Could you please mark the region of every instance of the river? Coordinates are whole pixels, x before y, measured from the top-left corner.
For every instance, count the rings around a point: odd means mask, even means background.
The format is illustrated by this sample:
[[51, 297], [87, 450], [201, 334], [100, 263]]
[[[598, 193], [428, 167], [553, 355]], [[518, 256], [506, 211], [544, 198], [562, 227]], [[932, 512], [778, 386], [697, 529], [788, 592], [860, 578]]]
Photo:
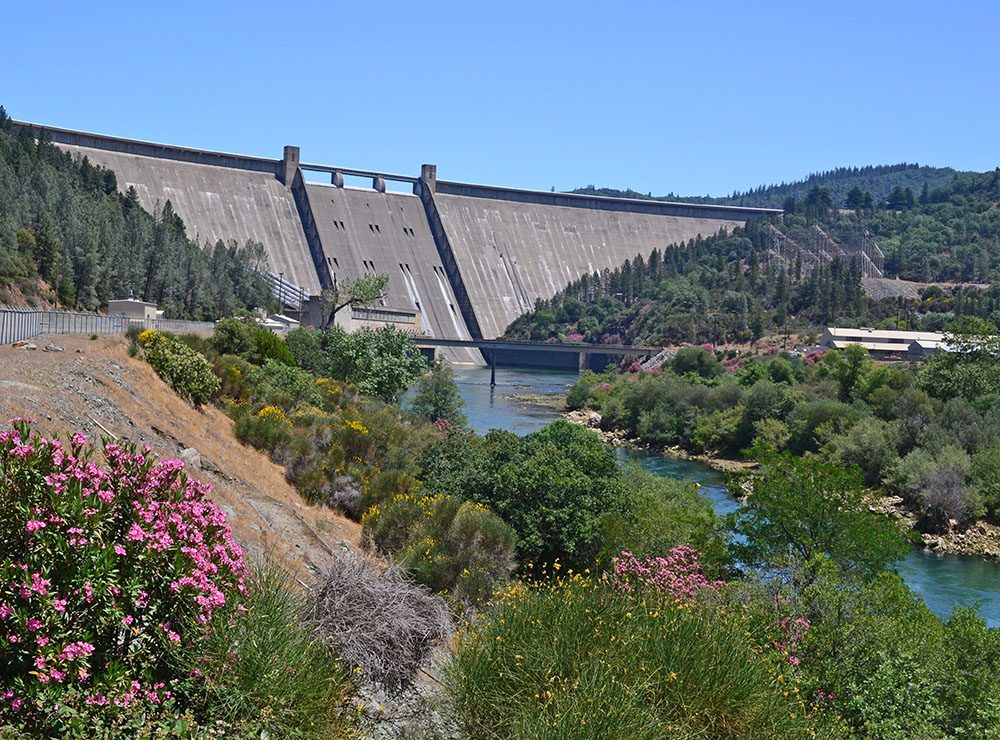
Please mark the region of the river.
[[[557, 409], [527, 404], [511, 397], [515, 394], [563, 394], [578, 375], [572, 372], [498, 368], [496, 372], [497, 387], [490, 390], [490, 369], [455, 366], [459, 389], [465, 401], [470, 427], [480, 435], [494, 428], [509, 430], [523, 435], [541, 428], [561, 415]], [[1000, 627], [1000, 564], [965, 556], [939, 556], [916, 549], [894, 566], [912, 590], [920, 594], [929, 608], [940, 617], [947, 619], [955, 606], [979, 605], [979, 613], [990, 627]], [[692, 480], [700, 484], [700, 491], [710, 499], [718, 514], [733, 512], [740, 506], [727, 490], [724, 475], [702, 463], [639, 451], [620, 450], [622, 457], [636, 460], [644, 468], [655, 474]]]

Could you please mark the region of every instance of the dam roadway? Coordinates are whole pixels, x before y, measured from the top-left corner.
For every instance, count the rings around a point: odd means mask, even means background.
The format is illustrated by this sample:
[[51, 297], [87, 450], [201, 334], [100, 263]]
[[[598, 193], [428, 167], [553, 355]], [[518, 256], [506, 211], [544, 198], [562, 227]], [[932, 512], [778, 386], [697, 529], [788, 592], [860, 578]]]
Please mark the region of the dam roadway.
[[[651, 251], [742, 226], [750, 218], [781, 211], [533, 191], [438, 180], [436, 166], [422, 165], [419, 177], [301, 162], [298, 147], [285, 146], [279, 160], [167, 145], [18, 122], [68, 152], [114, 171], [121, 191], [134, 187], [144, 208], [153, 211], [169, 201], [186, 226], [188, 235], [201, 243], [261, 241], [272, 272], [311, 295], [345, 280], [379, 273], [390, 276], [384, 307], [419, 311], [422, 335], [428, 340], [459, 340], [441, 348], [451, 360], [484, 364], [485, 358], [477, 341], [495, 339], [516, 318], [583, 275], [611, 270], [638, 256], [645, 260]], [[371, 187], [345, 187], [344, 177], [370, 178]], [[388, 189], [387, 182], [401, 184], [409, 193]]]

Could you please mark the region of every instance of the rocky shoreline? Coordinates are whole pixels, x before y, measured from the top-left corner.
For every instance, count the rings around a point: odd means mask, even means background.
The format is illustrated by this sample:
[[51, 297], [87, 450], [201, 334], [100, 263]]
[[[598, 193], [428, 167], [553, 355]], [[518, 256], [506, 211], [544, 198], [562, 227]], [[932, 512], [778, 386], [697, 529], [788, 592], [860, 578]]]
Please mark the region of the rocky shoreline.
[[[949, 554], [974, 556], [1000, 562], [1000, 527], [984, 521], [978, 521], [962, 531], [954, 528], [944, 533], [920, 533], [923, 549], [940, 556]], [[601, 428], [601, 414], [593, 410], [582, 409], [564, 412], [561, 416], [568, 421], [587, 427], [598, 434], [605, 443], [618, 447], [647, 450], [682, 459], [694, 460], [725, 473], [741, 472], [754, 468], [756, 463], [689, 453], [680, 447], [655, 448], [636, 439], [631, 439], [621, 430], [605, 430]], [[898, 496], [882, 496], [874, 498], [869, 507], [873, 512], [882, 513], [893, 517], [905, 532], [913, 531], [917, 520], [917, 515], [903, 505], [903, 499]]]
[[613, 446], [630, 449], [645, 450], [680, 459], [696, 461], [724, 473], [742, 472], [756, 467], [756, 463], [691, 453], [678, 446], [668, 447], [658, 447], [650, 445], [638, 439], [628, 438], [625, 432], [620, 430], [605, 430], [600, 427], [601, 413], [591, 410], [575, 410], [562, 413], [562, 417], [568, 421], [584, 426], [598, 434], [604, 442]]

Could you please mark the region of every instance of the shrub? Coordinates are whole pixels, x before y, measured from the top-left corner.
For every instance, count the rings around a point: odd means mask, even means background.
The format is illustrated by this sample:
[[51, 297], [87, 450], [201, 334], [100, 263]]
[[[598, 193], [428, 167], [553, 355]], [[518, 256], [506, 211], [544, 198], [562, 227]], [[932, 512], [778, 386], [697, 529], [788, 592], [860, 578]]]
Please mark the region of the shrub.
[[895, 483], [920, 509], [926, 527], [938, 531], [950, 529], [953, 520], [962, 526], [981, 512], [981, 503], [976, 490], [967, 486], [967, 480], [972, 469], [972, 463], [966, 452], [956, 445], [947, 445], [934, 453], [918, 448], [898, 461], [894, 474]]
[[364, 543], [384, 554], [390, 554], [402, 549], [420, 523], [431, 515], [435, 497], [406, 494], [398, 494], [385, 504], [375, 504], [362, 515], [362, 535]]
[[219, 355], [212, 343], [211, 340], [195, 334], [188, 333], [177, 336], [178, 342], [201, 355], [211, 362]]
[[360, 681], [380, 686], [391, 692], [399, 692], [411, 683], [419, 667], [429, 657], [430, 650], [452, 636], [453, 628], [444, 602], [423, 587], [410, 581], [397, 565], [391, 564], [384, 569], [372, 560], [356, 554], [345, 553], [334, 557], [330, 568], [322, 577], [320, 587], [311, 594], [307, 614], [316, 634], [358, 671]]
[[322, 398], [311, 373], [296, 367], [285, 364], [269, 358], [263, 365], [263, 380], [265, 384], [264, 395], [268, 397], [274, 393], [280, 393], [286, 395], [294, 404], [305, 403], [318, 407], [322, 402]]
[[190, 349], [171, 335], [147, 329], [138, 336], [138, 344], [142, 347], [144, 357], [158, 374], [181, 396], [197, 407], [205, 403], [220, 388], [220, 382], [208, 361], [200, 354]]
[[637, 600], [647, 596], [667, 602], [694, 601], [700, 589], [715, 589], [726, 585], [725, 581], [711, 580], [705, 576], [703, 566], [700, 562], [701, 554], [690, 546], [680, 545], [670, 550], [667, 556], [647, 556], [640, 558], [627, 551], [622, 551], [614, 560], [609, 582], [612, 588]]
[[724, 369], [710, 349], [710, 344], [703, 347], [686, 347], [678, 350], [671, 363], [672, 370], [680, 375], [691, 373], [703, 378], [714, 378], [723, 374]]
[[867, 485], [874, 486], [880, 484], [884, 476], [891, 472], [899, 458], [897, 451], [897, 438], [895, 426], [875, 417], [864, 417], [846, 432], [833, 438], [824, 447], [823, 451], [827, 458], [843, 466], [857, 465], [862, 471]]
[[234, 427], [234, 435], [242, 441], [258, 449], [273, 451], [280, 445], [288, 442], [291, 438], [292, 423], [280, 408], [273, 406], [265, 406], [255, 414], [248, 414], [239, 418]]
[[730, 547], [737, 560], [749, 567], [776, 568], [812, 561], [816, 558], [828, 559], [846, 571], [853, 571], [860, 577], [871, 578], [906, 553], [907, 548], [897, 525], [886, 517], [867, 510], [866, 499], [867, 492], [858, 468], [843, 469], [812, 457], [796, 457], [788, 453], [764, 452], [760, 457], [761, 465], [755, 472], [731, 477], [729, 490], [738, 490], [748, 484], [746, 506], [725, 518], [736, 539]]
[[606, 530], [602, 538], [605, 550], [602, 554], [601, 565], [608, 565], [621, 550], [628, 550], [638, 555], [657, 555], [688, 543], [703, 553], [714, 563], [725, 560], [725, 546], [719, 527], [719, 522], [710, 503], [691, 481], [660, 477], [633, 466], [628, 470], [625, 480], [627, 504], [618, 536], [607, 530], [607, 525], [613, 517], [606, 517]]
[[591, 385], [590, 378], [585, 374], [571, 385], [567, 393], [566, 402], [567, 407], [571, 410], [581, 409], [585, 407], [590, 397]]
[[398, 331], [389, 324], [379, 330], [365, 328], [349, 334], [340, 326], [332, 326], [323, 336], [324, 350], [327, 362], [327, 370], [332, 377], [356, 385], [360, 392], [390, 403], [426, 370], [426, 363], [412, 339], [404, 332]]
[[216, 609], [244, 600], [246, 570], [239, 547], [231, 540], [224, 513], [204, 498], [207, 487], [183, 475], [180, 460], [154, 462], [147, 447], [138, 452], [131, 444], [103, 443], [107, 471], [91, 461], [93, 450], [77, 432], [69, 446], [33, 435], [28, 424], [16, 419], [11, 430], [0, 433], [0, 501], [0, 619], [5, 635], [0, 642], [0, 715], [13, 716], [35, 736], [48, 736], [94, 712], [108, 716], [142, 707], [154, 708], [175, 698], [179, 649], [201, 638]]
[[592, 566], [601, 548], [602, 520], [606, 513], [623, 508], [623, 471], [613, 450], [605, 446], [594, 432], [561, 420], [523, 438], [508, 432], [493, 431], [481, 438], [455, 434], [429, 447], [422, 460], [426, 489], [485, 504], [517, 532], [519, 557], [523, 562], [550, 562], [559, 559], [571, 567], [581, 569]]
[[399, 494], [386, 504], [373, 506], [362, 518], [362, 538], [384, 553], [394, 555], [397, 561], [421, 583], [438, 593], [447, 592], [459, 607], [482, 606], [488, 602], [499, 584], [507, 579], [513, 569], [516, 535], [502, 520], [482, 505], [443, 495], [418, 498], [412, 495]]
[[231, 398], [236, 401], [249, 401], [254, 399], [263, 380], [261, 369], [239, 357], [232, 355], [223, 355], [214, 362], [215, 373], [220, 380], [219, 396]]
[[421, 376], [417, 382], [415, 393], [410, 403], [413, 412], [431, 422], [444, 419], [452, 426], [461, 428], [467, 424], [467, 419], [463, 411], [464, 403], [455, 381], [454, 372], [446, 362], [438, 361], [433, 364], [429, 372]]
[[328, 374], [320, 338], [320, 332], [305, 328], [298, 328], [286, 334], [285, 343], [296, 362], [300, 367], [316, 375], [321, 376]]
[[246, 358], [250, 355], [254, 347], [254, 328], [248, 321], [232, 317], [223, 319], [216, 323], [211, 341], [217, 351], [221, 355], [234, 355]]
[[275, 360], [280, 363], [290, 366], [295, 366], [295, 361], [282, 339], [268, 329], [256, 328], [253, 332], [253, 347], [247, 359], [255, 364], [263, 366], [269, 360]]
[[738, 406], [733, 408], [716, 411], [699, 417], [691, 437], [691, 442], [703, 451], [710, 452], [733, 453], [738, 450], [744, 407]]

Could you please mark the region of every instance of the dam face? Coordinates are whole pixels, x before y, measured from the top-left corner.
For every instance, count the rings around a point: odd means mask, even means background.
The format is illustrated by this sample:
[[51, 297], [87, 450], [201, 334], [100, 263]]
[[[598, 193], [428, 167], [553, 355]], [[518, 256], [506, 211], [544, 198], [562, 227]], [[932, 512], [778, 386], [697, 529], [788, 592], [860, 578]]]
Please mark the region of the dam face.
[[[420, 311], [422, 333], [439, 339], [490, 339], [501, 335], [511, 321], [583, 274], [614, 268], [639, 254], [645, 259], [652, 250], [744, 224], [749, 217], [779, 212], [773, 210], [671, 203], [520, 190], [438, 180], [435, 166], [423, 165], [420, 178], [302, 164], [297, 147], [285, 147], [282, 159], [270, 159], [183, 148], [23, 123], [18, 123], [41, 134], [66, 151], [115, 171], [122, 192], [133, 186], [147, 211], [168, 201], [185, 223], [190, 237], [200, 242], [259, 240], [265, 247], [271, 271], [313, 296], [343, 280], [379, 273], [390, 276], [385, 306]], [[452, 347], [447, 352], [452, 360], [482, 363], [479, 352]], [[373, 188], [344, 187], [344, 174], [372, 177]], [[413, 193], [386, 191], [385, 180], [403, 181], [412, 186]], [[307, 181], [305, 170], [330, 174], [331, 185]]]
[[727, 209], [675, 209], [666, 204], [484, 187], [438, 181], [434, 199], [484, 339], [498, 337], [515, 318], [532, 309], [537, 298], [548, 299], [582, 274], [614, 268], [639, 255], [645, 260], [653, 250], [745, 224], [746, 216]]

